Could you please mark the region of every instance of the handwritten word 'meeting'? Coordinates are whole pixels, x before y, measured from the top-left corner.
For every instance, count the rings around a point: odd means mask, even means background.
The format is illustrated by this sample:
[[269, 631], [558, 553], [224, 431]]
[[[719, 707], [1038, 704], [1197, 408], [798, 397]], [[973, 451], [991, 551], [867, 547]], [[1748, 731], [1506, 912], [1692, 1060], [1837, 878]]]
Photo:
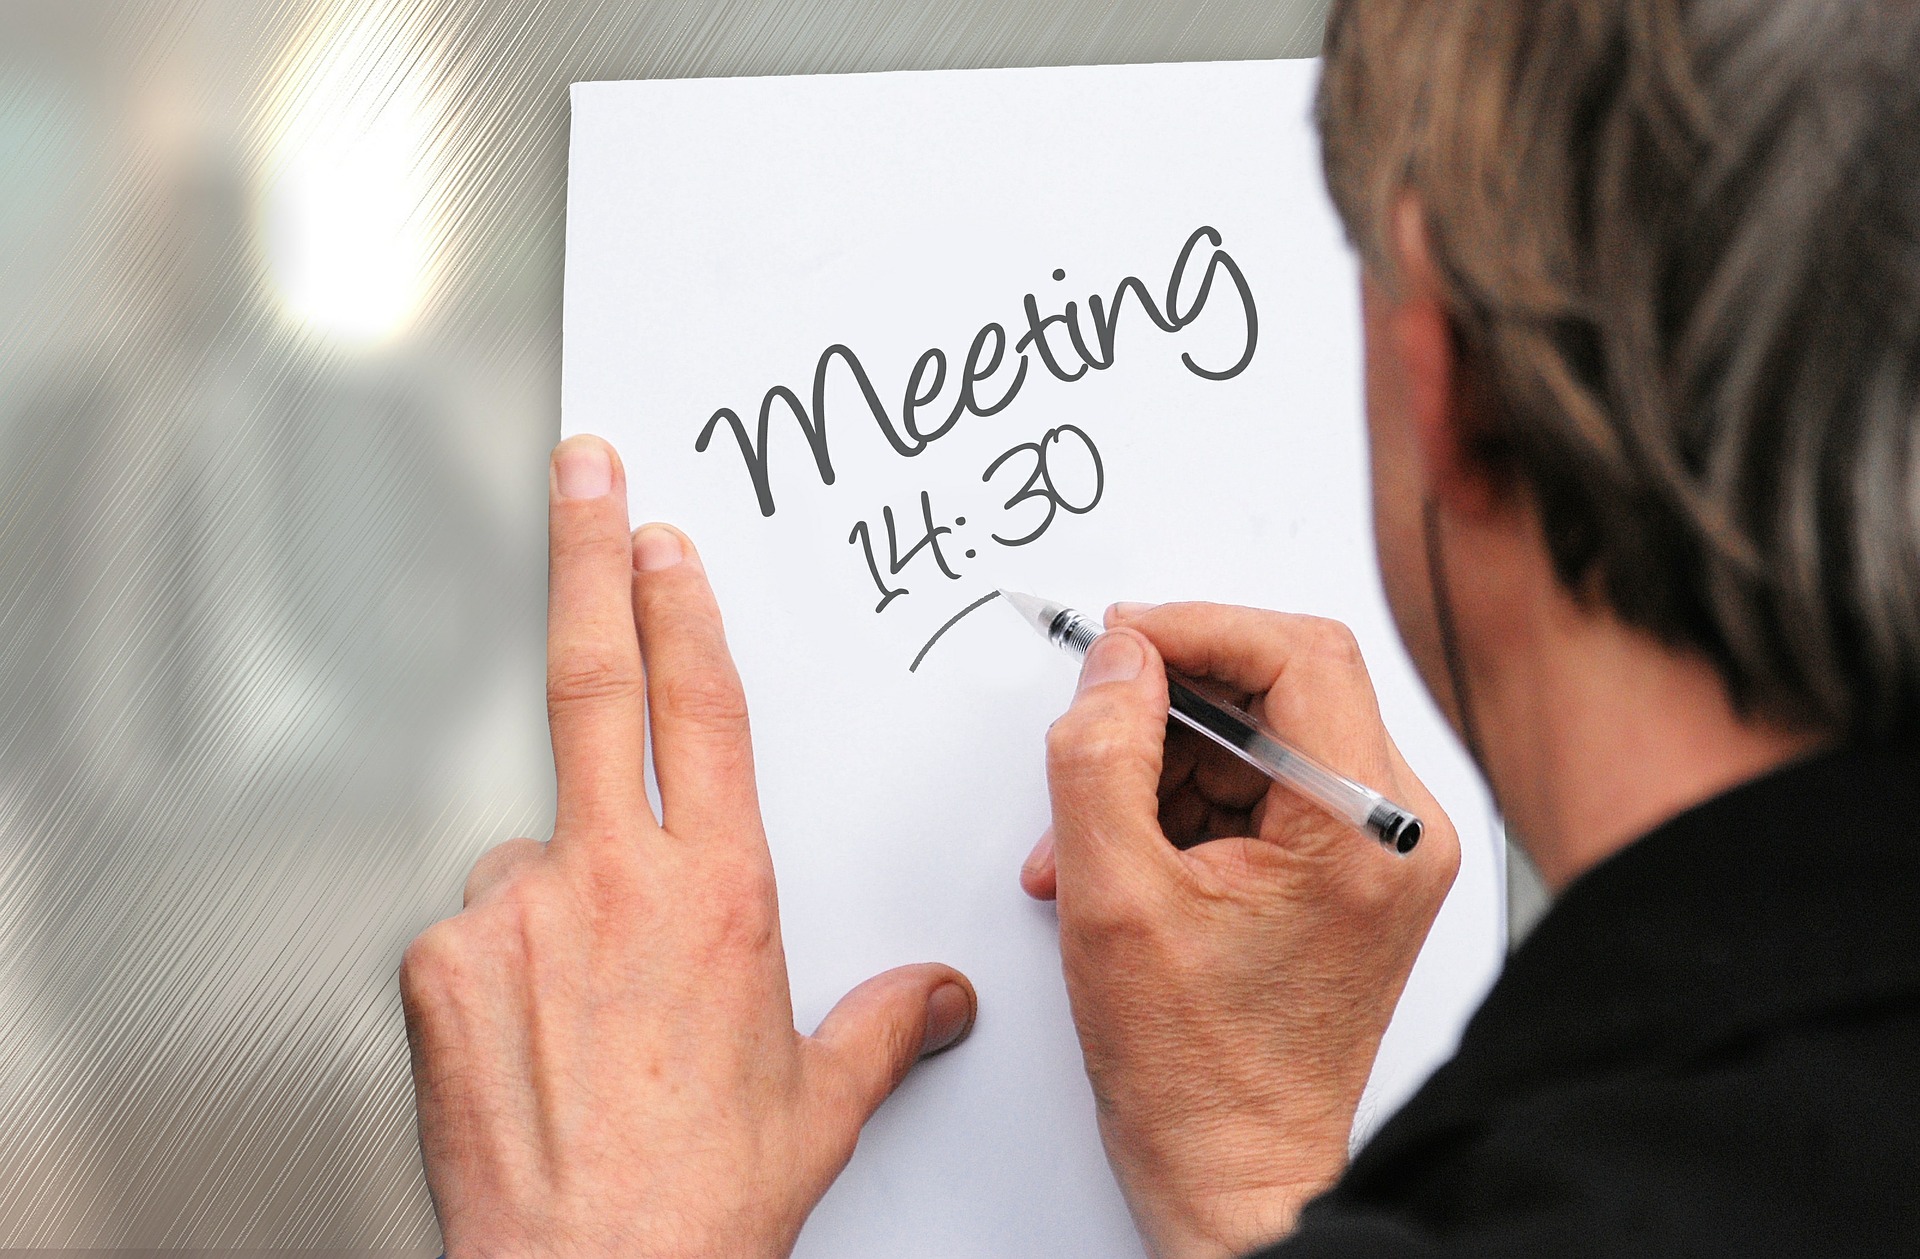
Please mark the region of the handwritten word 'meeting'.
[[[999, 323], [988, 323], [975, 335], [961, 365], [953, 403], [931, 428], [923, 427], [922, 413], [940, 399], [948, 383], [949, 356], [938, 347], [924, 352], [910, 371], [896, 422], [854, 351], [842, 343], [828, 346], [819, 357], [812, 381], [811, 408], [787, 385], [775, 385], [765, 393], [752, 435], [736, 411], [722, 407], [711, 416], [697, 439], [696, 452], [706, 452], [720, 423], [728, 424], [740, 449], [763, 517], [775, 514], [769, 462], [769, 435], [775, 407], [785, 407], [806, 439], [822, 484], [835, 481], [827, 431], [829, 374], [836, 361], [843, 364], [885, 440], [901, 457], [916, 457], [968, 416], [991, 417], [1011, 404], [1025, 383], [1034, 357], [1050, 375], [1066, 383], [1114, 366], [1120, 315], [1130, 295], [1147, 320], [1164, 333], [1177, 333], [1197, 321], [1206, 307], [1218, 273], [1224, 272], [1236, 290], [1244, 323], [1243, 349], [1237, 360], [1220, 371], [1204, 367], [1184, 352], [1180, 360], [1193, 374], [1216, 382], [1236, 377], [1252, 362], [1258, 338], [1258, 318], [1253, 296], [1241, 269], [1225, 249], [1219, 231], [1204, 226], [1191, 233], [1177, 256], [1160, 305], [1139, 278], [1129, 275], [1118, 283], [1109, 302], [1094, 294], [1087, 299], [1085, 326], [1077, 303], [1068, 301], [1061, 313], [1042, 316], [1035, 293], [1024, 295], [1026, 332], [1012, 343], [1012, 376], [1004, 385], [993, 383], [1008, 365], [1009, 331]], [[1188, 296], [1190, 267], [1201, 244], [1211, 247], [1195, 290]], [[991, 403], [981, 400], [982, 385], [1000, 391]]]

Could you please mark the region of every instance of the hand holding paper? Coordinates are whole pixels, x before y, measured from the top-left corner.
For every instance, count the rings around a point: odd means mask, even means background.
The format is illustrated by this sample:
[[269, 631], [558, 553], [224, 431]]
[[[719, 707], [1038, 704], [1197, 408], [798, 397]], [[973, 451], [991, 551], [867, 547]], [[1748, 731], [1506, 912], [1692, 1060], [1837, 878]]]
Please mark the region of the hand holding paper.
[[[1237, 1255], [1289, 1231], [1298, 1209], [1342, 1170], [1356, 1106], [1396, 1002], [1460, 863], [1454, 826], [1405, 763], [1384, 727], [1353, 635], [1335, 621], [1191, 603], [1109, 615], [1110, 630], [1091, 650], [1072, 706], [1048, 734], [1053, 829], [1022, 877], [1030, 892], [1059, 899], [1062, 959], [1109, 1157], [1152, 1254], [1167, 1259]], [[1426, 839], [1401, 858], [1208, 745], [1168, 737], [1165, 668], [1212, 680], [1245, 696], [1275, 728], [1339, 771], [1397, 794], [1429, 822]], [[1235, 836], [1180, 850], [1167, 835]]]
[[[483, 857], [469, 880], [465, 911], [425, 932], [408, 951], [402, 975], [428, 1177], [449, 1254], [584, 1253], [766, 1257], [787, 1255], [806, 1216], [850, 1157], [861, 1126], [922, 1054], [953, 1043], [971, 1026], [974, 996], [963, 976], [938, 964], [898, 967], [854, 989], [809, 1037], [795, 1031], [769, 856], [760, 820], [744, 699], [700, 560], [681, 534], [655, 525], [628, 537], [624, 475], [605, 442], [578, 436], [555, 451], [550, 521], [549, 708], [559, 792], [553, 842], [511, 841]], [[647, 732], [650, 712], [663, 817], [653, 818], [642, 778]]]

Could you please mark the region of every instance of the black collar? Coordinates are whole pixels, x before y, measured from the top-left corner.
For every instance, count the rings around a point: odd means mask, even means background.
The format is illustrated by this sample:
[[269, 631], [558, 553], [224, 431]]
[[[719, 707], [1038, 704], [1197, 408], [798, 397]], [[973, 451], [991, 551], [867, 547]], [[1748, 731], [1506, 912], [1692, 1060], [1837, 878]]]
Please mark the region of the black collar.
[[1463, 1036], [1459, 1053], [1432, 1081], [1430, 1119], [1455, 1103], [1472, 1107], [1559, 1077], [1655, 1057], [1692, 1057], [1750, 1033], [1815, 1013], [1920, 991], [1920, 741], [1909, 739], [1878, 746], [1845, 748], [1779, 769], [1675, 817], [1577, 879], [1513, 956]]

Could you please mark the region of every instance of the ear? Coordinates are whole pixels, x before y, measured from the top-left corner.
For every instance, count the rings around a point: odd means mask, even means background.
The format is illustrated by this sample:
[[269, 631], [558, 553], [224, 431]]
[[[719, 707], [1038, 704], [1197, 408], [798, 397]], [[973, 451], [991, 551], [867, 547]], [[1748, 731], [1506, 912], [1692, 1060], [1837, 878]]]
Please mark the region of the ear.
[[1390, 239], [1398, 258], [1393, 291], [1380, 297], [1387, 304], [1381, 324], [1402, 367], [1407, 414], [1420, 455], [1425, 489], [1443, 509], [1452, 514], [1481, 515], [1498, 508], [1500, 496], [1496, 476], [1475, 453], [1474, 436], [1487, 419], [1481, 412], [1482, 391], [1464, 354], [1446, 303], [1447, 288], [1434, 257], [1424, 209], [1411, 195], [1403, 196], [1394, 206]]

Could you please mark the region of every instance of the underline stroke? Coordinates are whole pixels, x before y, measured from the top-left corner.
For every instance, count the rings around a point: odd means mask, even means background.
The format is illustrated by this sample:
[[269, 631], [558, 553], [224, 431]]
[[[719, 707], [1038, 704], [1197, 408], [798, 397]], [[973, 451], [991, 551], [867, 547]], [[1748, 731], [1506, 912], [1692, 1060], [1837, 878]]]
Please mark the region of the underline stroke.
[[995, 590], [963, 608], [937, 630], [920, 650], [910, 666], [909, 672], [915, 672], [933, 646], [951, 629], [960, 621], [973, 612], [999, 597], [999, 591]]

